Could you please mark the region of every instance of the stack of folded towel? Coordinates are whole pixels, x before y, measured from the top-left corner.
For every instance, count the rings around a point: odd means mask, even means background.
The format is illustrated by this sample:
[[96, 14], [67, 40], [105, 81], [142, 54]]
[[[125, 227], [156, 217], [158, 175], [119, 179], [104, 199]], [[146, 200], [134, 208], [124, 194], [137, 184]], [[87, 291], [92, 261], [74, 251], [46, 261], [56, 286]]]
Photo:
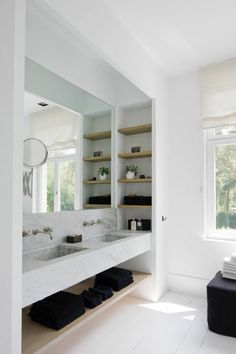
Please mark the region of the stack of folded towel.
[[98, 274], [95, 279], [95, 286], [99, 285], [108, 286], [112, 288], [113, 290], [118, 291], [133, 283], [133, 281], [132, 272], [128, 270], [113, 267], [103, 272]]
[[102, 301], [104, 301], [108, 299], [113, 296], [112, 288], [110, 287], [105, 286], [97, 284], [95, 284], [93, 288], [89, 288], [89, 291], [100, 295], [102, 296]]
[[236, 280], [236, 253], [235, 253], [230, 257], [225, 257], [223, 260], [223, 264], [222, 275], [224, 278], [228, 278], [231, 279]]
[[33, 321], [37, 322], [46, 326], [54, 329], [59, 330], [80, 316], [85, 313], [85, 310], [82, 296], [69, 293], [67, 292], [61, 291], [33, 304], [30, 311], [29, 315]]

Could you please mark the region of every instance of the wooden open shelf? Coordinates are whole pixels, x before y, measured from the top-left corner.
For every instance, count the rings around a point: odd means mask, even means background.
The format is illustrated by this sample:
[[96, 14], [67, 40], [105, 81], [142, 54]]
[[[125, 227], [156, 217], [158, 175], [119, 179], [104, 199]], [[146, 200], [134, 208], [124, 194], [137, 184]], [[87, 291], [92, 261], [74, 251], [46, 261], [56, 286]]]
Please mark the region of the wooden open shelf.
[[[86, 313], [62, 329], [58, 331], [51, 329], [32, 321], [28, 315], [29, 311], [29, 307], [22, 310], [22, 354], [31, 354], [41, 349], [41, 350], [53, 341], [57, 339], [61, 336], [64, 336], [73, 332], [83, 324], [92, 319], [106, 309], [121, 299], [128, 294], [149, 277], [150, 277], [150, 274], [138, 272], [133, 272], [134, 282], [130, 285], [118, 292], [114, 292], [114, 295], [109, 299], [105, 301], [100, 305], [93, 309], [86, 309]], [[76, 294], [80, 294], [84, 290], [94, 285], [94, 278], [90, 278], [66, 290]]]
[[94, 140], [98, 140], [111, 138], [111, 130], [107, 130], [109, 131], [103, 131], [92, 133], [84, 134], [83, 137], [87, 139]]
[[152, 151], [142, 151], [144, 152], [130, 153], [120, 153], [119, 152], [118, 157], [126, 159], [131, 159], [140, 158], [151, 157], [152, 155]]
[[152, 130], [152, 124], [150, 123], [151, 124], [146, 124], [140, 125], [124, 128], [122, 128], [118, 129], [118, 132], [125, 135], [133, 135], [138, 134], [151, 132]]
[[86, 161], [91, 162], [95, 162], [110, 161], [111, 160], [111, 156], [109, 155], [103, 155], [105, 156], [95, 157], [84, 157], [83, 160]]
[[84, 180], [83, 183], [86, 184], [92, 185], [97, 184], [111, 184], [111, 180]]
[[111, 208], [111, 204], [83, 204], [84, 209], [85, 208], [96, 209], [108, 208]]
[[145, 178], [141, 179], [118, 179], [118, 182], [121, 183], [151, 183], [152, 181], [152, 179], [150, 178]]
[[147, 209], [152, 207], [152, 205], [132, 205], [120, 204], [119, 203], [118, 208], [143, 208]]

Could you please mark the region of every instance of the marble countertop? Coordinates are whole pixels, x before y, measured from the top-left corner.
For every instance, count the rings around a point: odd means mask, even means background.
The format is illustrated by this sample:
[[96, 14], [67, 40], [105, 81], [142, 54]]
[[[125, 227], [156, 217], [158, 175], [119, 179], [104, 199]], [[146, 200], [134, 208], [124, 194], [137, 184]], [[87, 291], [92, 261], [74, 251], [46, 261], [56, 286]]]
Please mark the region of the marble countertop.
[[[150, 250], [151, 246], [151, 232], [120, 230], [109, 232], [108, 234], [114, 236], [119, 235], [124, 237], [116, 241], [110, 242], [100, 242], [97, 234], [95, 238], [86, 241], [73, 244], [64, 243], [66, 247], [77, 248], [83, 248], [83, 251], [45, 261], [40, 260], [33, 258], [30, 251], [23, 253], [23, 299], [22, 308], [31, 304], [58, 291], [69, 287], [111, 267], [115, 266], [132, 258]], [[59, 244], [53, 244], [49, 247], [41, 248], [36, 251], [43, 251]]]

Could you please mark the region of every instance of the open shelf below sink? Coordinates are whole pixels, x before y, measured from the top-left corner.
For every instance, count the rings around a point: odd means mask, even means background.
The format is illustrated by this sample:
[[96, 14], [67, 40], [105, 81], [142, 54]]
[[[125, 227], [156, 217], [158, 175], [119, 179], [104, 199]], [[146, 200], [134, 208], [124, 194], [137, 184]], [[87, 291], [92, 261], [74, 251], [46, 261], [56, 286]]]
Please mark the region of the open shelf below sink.
[[[84, 323], [93, 318], [107, 308], [118, 301], [122, 298], [128, 294], [133, 290], [141, 283], [151, 276], [150, 274], [138, 272], [133, 272], [134, 282], [130, 285], [118, 292], [114, 292], [114, 295], [109, 299], [105, 301], [100, 305], [93, 309], [86, 309], [85, 314], [78, 318], [62, 329], [58, 331], [48, 328], [37, 323], [32, 321], [28, 315], [29, 307], [22, 310], [22, 354], [30, 354], [34, 353], [40, 349], [46, 349], [47, 345], [61, 336], [64, 336], [71, 333]], [[76, 294], [80, 294], [83, 290], [87, 289], [92, 286], [94, 282], [94, 278], [90, 278], [66, 290]]]

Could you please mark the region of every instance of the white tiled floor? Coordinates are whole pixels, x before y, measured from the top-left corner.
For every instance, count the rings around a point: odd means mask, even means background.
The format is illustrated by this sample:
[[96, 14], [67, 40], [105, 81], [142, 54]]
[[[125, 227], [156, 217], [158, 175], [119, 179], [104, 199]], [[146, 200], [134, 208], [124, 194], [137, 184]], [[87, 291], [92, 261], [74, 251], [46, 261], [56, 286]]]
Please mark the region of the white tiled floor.
[[157, 303], [152, 303], [130, 296], [125, 298], [105, 311], [99, 316], [85, 324], [69, 336], [68, 336], [43, 353], [54, 354], [175, 354], [236, 354], [236, 339], [230, 337], [220, 336], [208, 331], [206, 320], [206, 300], [169, 292]]

